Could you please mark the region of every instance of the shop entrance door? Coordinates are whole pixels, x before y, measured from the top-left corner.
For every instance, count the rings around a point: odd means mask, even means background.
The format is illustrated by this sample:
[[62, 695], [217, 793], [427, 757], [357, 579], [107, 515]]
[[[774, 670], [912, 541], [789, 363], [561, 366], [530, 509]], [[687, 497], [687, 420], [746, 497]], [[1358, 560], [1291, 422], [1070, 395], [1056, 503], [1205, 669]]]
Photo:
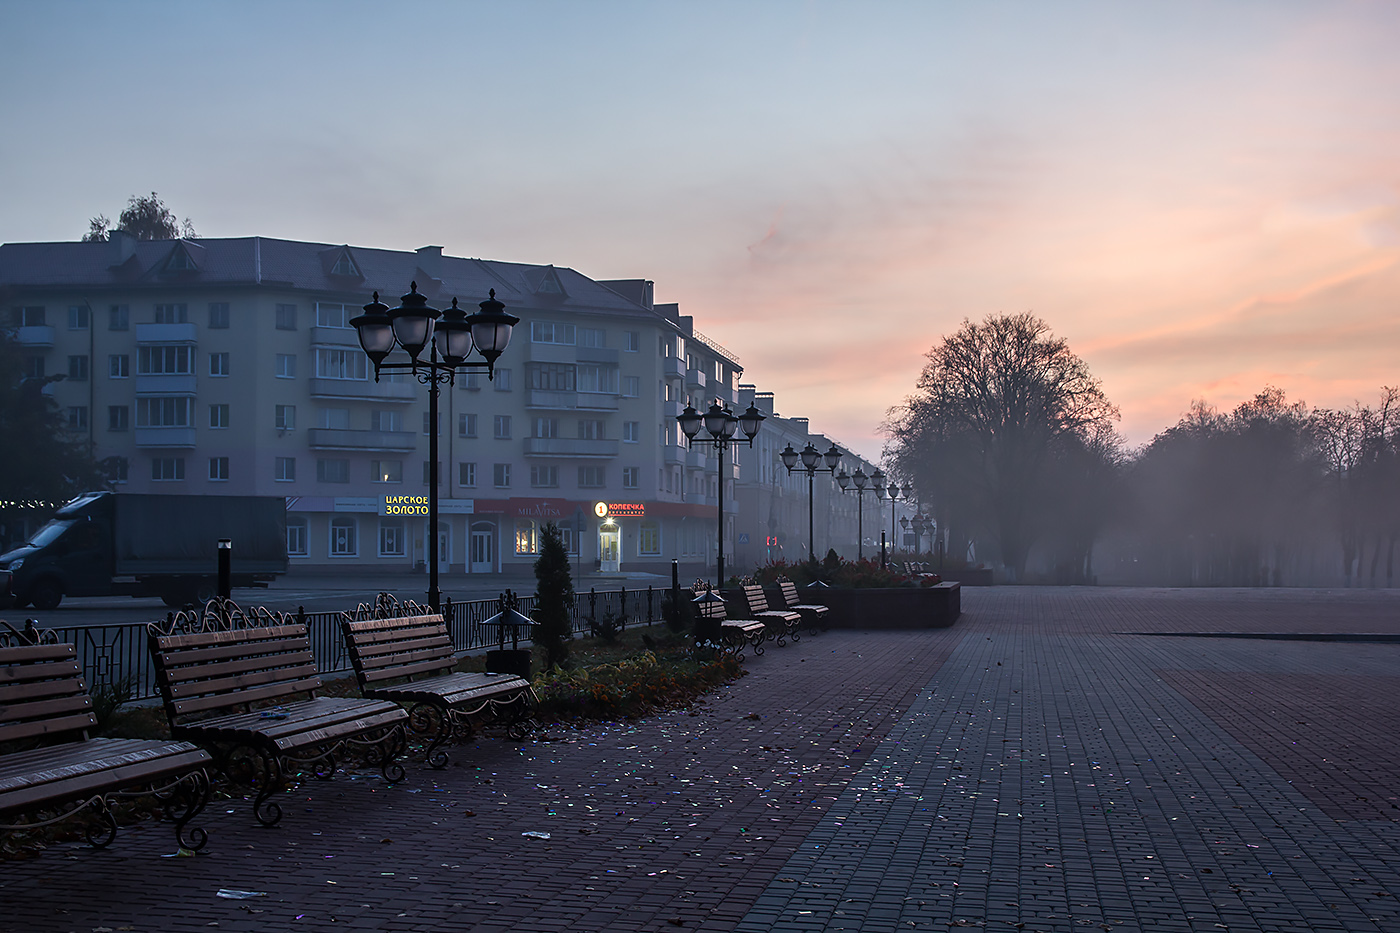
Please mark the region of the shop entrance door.
[[489, 523], [479, 523], [473, 525], [471, 530], [470, 551], [470, 573], [490, 573], [494, 571], [494, 526]]
[[605, 525], [599, 531], [599, 545], [601, 560], [599, 569], [603, 572], [618, 572], [620, 568], [620, 528], [614, 525]]

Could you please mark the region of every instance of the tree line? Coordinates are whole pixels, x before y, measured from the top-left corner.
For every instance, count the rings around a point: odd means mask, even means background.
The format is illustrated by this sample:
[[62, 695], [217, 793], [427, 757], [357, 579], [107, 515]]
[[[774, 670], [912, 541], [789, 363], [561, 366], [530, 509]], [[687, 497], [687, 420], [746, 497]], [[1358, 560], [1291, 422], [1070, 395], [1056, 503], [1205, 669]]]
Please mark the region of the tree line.
[[1400, 535], [1400, 390], [1383, 387], [1377, 400], [1340, 409], [1312, 408], [1269, 386], [1228, 413], [1196, 400], [1178, 422], [1135, 450], [1113, 428], [1119, 414], [1081, 359], [1036, 316], [1020, 313], [967, 322], [932, 348], [914, 393], [889, 411], [885, 454], [891, 473], [910, 486], [940, 527], [940, 542], [954, 561], [974, 542], [978, 558], [999, 566], [1009, 580], [1067, 583], [1119, 583], [1165, 585], [1395, 585], [1396, 542]]

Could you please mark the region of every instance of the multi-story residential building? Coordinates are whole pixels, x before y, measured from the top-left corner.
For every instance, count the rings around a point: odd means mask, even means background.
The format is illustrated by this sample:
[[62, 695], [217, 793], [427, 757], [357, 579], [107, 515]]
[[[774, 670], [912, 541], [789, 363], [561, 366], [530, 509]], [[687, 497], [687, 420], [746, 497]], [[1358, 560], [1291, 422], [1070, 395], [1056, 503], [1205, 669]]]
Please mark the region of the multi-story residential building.
[[[289, 551], [294, 567], [411, 567], [425, 560], [426, 519], [387, 514], [386, 497], [426, 493], [428, 431], [439, 434], [439, 567], [444, 573], [483, 574], [534, 562], [543, 522], [557, 521], [577, 558], [605, 571], [667, 571], [675, 558], [694, 574], [714, 565], [719, 482], [725, 482], [727, 549], [771, 534], [753, 521], [767, 507], [734, 495], [741, 465], [750, 464], [760, 485], [778, 480], [790, 499], [798, 481], [774, 473], [767, 428], [756, 449], [726, 460], [723, 478], [713, 449], [686, 446], [674, 419], [688, 402], [703, 411], [714, 398], [741, 409], [738, 358], [699, 333], [675, 305], [655, 305], [649, 280], [594, 281], [570, 269], [444, 256], [438, 246], [408, 252], [250, 237], [139, 242], [118, 232], [107, 242], [20, 243], [0, 245], [0, 297], [32, 375], [65, 374], [49, 388], [74, 434], [86, 438], [117, 489], [145, 492], [286, 496]], [[349, 323], [376, 290], [389, 304], [412, 283], [438, 308], [457, 298], [469, 311], [492, 290], [521, 321], [493, 379], [465, 374], [441, 392], [438, 424], [428, 424], [427, 390], [409, 374], [384, 372], [378, 380]], [[799, 528], [785, 519], [781, 533], [791, 539]], [[745, 559], [760, 563], [765, 554], [751, 549]]]

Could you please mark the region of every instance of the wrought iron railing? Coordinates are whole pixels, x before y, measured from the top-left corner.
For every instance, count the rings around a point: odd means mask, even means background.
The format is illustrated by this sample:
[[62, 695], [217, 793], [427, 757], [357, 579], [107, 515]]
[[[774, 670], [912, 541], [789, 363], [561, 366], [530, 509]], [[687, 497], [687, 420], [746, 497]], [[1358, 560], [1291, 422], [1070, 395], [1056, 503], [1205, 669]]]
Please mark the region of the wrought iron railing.
[[[110, 690], [128, 693], [131, 700], [151, 699], [159, 696], [148, 650], [145, 622], [116, 625], [60, 627], [51, 629], [59, 642], [74, 642], [89, 690]], [[576, 634], [587, 634], [596, 623], [610, 616], [622, 627], [661, 621], [661, 592], [649, 587], [645, 590], [590, 591], [578, 594], [573, 610], [572, 630]], [[456, 651], [463, 653], [489, 648], [498, 643], [499, 628], [483, 624], [499, 611], [499, 599], [452, 601], [449, 597], [442, 609]], [[341, 618], [355, 607], [312, 613], [300, 608], [295, 617], [307, 625], [314, 656], [322, 673], [348, 672], [351, 668], [340, 627]], [[519, 597], [518, 610], [528, 616], [535, 606], [534, 594]], [[528, 632], [523, 632], [522, 641], [528, 642]]]

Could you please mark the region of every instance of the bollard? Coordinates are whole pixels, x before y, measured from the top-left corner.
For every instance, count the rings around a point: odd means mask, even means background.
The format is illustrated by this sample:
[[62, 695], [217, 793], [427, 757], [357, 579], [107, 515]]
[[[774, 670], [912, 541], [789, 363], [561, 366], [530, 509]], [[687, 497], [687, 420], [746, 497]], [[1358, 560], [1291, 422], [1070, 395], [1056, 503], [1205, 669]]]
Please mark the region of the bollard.
[[217, 565], [218, 571], [217, 594], [220, 598], [226, 600], [231, 598], [231, 555], [232, 543], [230, 538], [220, 538], [217, 543]]

